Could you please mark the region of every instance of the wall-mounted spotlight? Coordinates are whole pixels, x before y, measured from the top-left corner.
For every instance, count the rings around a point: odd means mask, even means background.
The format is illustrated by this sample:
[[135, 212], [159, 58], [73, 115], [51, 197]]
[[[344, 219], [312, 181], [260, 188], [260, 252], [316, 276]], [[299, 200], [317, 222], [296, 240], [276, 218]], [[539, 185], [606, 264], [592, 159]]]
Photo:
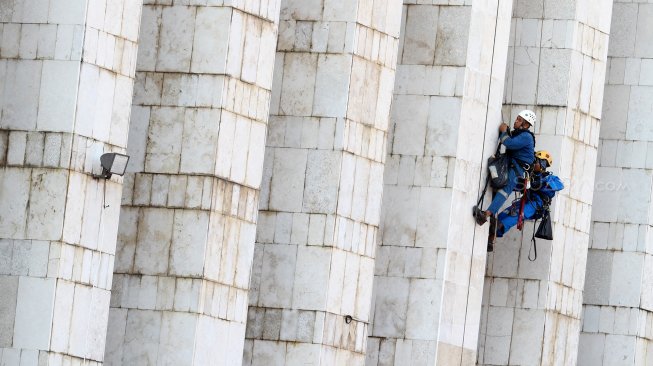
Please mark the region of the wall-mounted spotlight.
[[105, 153], [100, 157], [100, 161], [102, 168], [102, 174], [93, 174], [92, 176], [97, 179], [99, 178], [108, 179], [114, 174], [122, 176], [124, 175], [129, 159], [129, 156], [127, 155], [116, 153]]

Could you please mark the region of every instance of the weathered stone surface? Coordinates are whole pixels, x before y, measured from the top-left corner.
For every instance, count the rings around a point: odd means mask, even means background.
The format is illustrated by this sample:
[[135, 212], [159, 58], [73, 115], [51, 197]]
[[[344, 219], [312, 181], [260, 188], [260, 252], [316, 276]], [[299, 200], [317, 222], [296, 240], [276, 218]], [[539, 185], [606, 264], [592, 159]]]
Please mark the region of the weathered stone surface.
[[[206, 2], [146, 3], [143, 12], [142, 43], [139, 53], [128, 153], [134, 157], [134, 163], [125, 179], [129, 185], [122, 201], [122, 214], [117, 247], [118, 256], [112, 298], [106, 355], [108, 364], [212, 364], [233, 365], [241, 363], [244, 343], [248, 285], [252, 263], [270, 98], [279, 8], [279, 1], [226, 3]], [[280, 198], [298, 195], [300, 208], [303, 185]]]
[[[507, 50], [512, 1], [495, 1], [483, 4], [467, 2], [405, 5], [405, 30], [396, 82], [384, 187], [382, 230], [375, 268], [375, 294], [372, 323], [368, 344], [368, 365], [427, 364], [466, 365], [474, 362], [481, 306], [484, 265], [483, 233], [475, 237], [463, 227], [474, 227], [469, 211], [475, 202], [481, 176], [481, 162], [493, 148], [482, 149], [486, 143], [493, 144], [494, 129], [485, 136], [483, 126], [494, 126], [501, 118], [490, 105], [500, 102], [503, 91], [503, 66]], [[494, 52], [502, 56], [493, 61], [491, 56]]]
[[[544, 365], [653, 364], [651, 247], [649, 237], [653, 158], [650, 122], [653, 80], [651, 3], [624, 0], [412, 1], [385, 0], [147, 1], [142, 1], [16, 0], [0, 4], [0, 311], [0, 365], [188, 364], [439, 365]], [[539, 260], [528, 262], [529, 244], [518, 235], [507, 235], [486, 258], [484, 228], [475, 228], [469, 213], [482, 184], [483, 161], [494, 149], [498, 121], [510, 122], [523, 107], [537, 111], [537, 148], [554, 152], [554, 170], [568, 185], [553, 204], [555, 241], [538, 241]], [[92, 179], [103, 151], [124, 152], [129, 140], [129, 174], [105, 181]]]
[[130, 110], [141, 7], [141, 1], [84, 2], [51, 0], [39, 3], [27, 0], [3, 2], [0, 6], [0, 131], [3, 152], [0, 161], [0, 225], [2, 293], [0, 325], [0, 364], [43, 365], [86, 363], [98, 366], [103, 360], [122, 182], [122, 178], [115, 176], [108, 180], [96, 180], [90, 175], [101, 173], [99, 158], [105, 152], [125, 153]]
[[643, 44], [641, 40], [650, 36], [650, 21], [653, 15], [650, 5], [615, 1], [611, 27], [609, 54], [610, 73], [606, 81], [600, 141], [601, 159], [597, 162], [596, 191], [594, 195], [595, 209], [592, 214], [592, 237], [588, 259], [583, 304], [583, 324], [578, 360], [578, 365], [611, 364], [623, 364], [644, 365], [650, 362], [651, 330], [647, 320], [651, 315], [650, 296], [651, 282], [650, 278], [651, 250], [648, 244], [652, 183], [649, 147], [652, 136], [649, 124], [643, 122], [651, 113], [649, 46]]
[[[401, 14], [401, 1], [289, 1], [282, 1], [281, 22], [266, 151], [257, 238], [251, 282], [247, 336], [244, 359], [245, 365], [294, 364], [300, 358], [311, 365], [344, 364], [359, 365], [363, 364], [372, 295], [374, 261], [382, 195], [383, 169]], [[352, 322], [343, 321], [344, 316], [352, 316]]]
[[[629, 215], [626, 211], [618, 212], [592, 196], [599, 188], [595, 183], [595, 169], [599, 153], [599, 131], [607, 62], [607, 30], [604, 23], [605, 16], [611, 14], [612, 2], [593, 3], [591, 7], [585, 1], [544, 1], [543, 16], [537, 16], [537, 11], [524, 11], [525, 2], [519, 2], [514, 18], [514, 40], [510, 47], [504, 108], [506, 120], [512, 121], [521, 109], [533, 109], [538, 117], [534, 129], [537, 144], [536, 150], [548, 150], [554, 159], [551, 171], [563, 180], [566, 188], [557, 194], [551, 207], [554, 235], [553, 241], [537, 240], [538, 257], [533, 263], [527, 259], [533, 254], [530, 239], [535, 228], [527, 224], [521, 234], [517, 229], [495, 242], [495, 251], [488, 258], [480, 334], [478, 365], [500, 364], [567, 365], [576, 363], [582, 351], [578, 351], [583, 292], [584, 287], [586, 297], [599, 297], [611, 291], [610, 271], [614, 269], [612, 257], [592, 252], [588, 258], [588, 247], [592, 206], [596, 202], [595, 214], [610, 216]], [[514, 310], [511, 329], [502, 344], [491, 338], [489, 326], [493, 321], [494, 309]], [[612, 119], [612, 130], [626, 134], [624, 126], [616, 116], [624, 114], [624, 108], [613, 106], [607, 117]], [[611, 182], [619, 178], [606, 170], [596, 173], [596, 182], [604, 177]], [[586, 277], [586, 262], [609, 267], [589, 270]], [[620, 193], [608, 192], [620, 197]], [[497, 354], [505, 356], [497, 360]]]

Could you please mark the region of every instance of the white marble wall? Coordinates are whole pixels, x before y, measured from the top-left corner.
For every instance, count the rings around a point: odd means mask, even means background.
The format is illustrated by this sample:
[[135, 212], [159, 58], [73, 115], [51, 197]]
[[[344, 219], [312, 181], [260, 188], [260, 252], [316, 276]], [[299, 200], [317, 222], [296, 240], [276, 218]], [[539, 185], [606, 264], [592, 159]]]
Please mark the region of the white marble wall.
[[[379, 222], [387, 129], [394, 78], [401, 14], [400, 0], [282, 0], [281, 16], [263, 182], [249, 305], [244, 365], [363, 365], [367, 337], [377, 233]], [[347, 314], [354, 318], [349, 324], [344, 321]]]
[[382, 231], [375, 269], [375, 299], [368, 348], [367, 365], [469, 365], [475, 362], [485, 260], [487, 227], [477, 228], [470, 213], [481, 188], [481, 164], [493, 151], [500, 121], [511, 15], [512, 1], [449, 1], [423, 2], [405, 1], [400, 48], [384, 184]]
[[480, 332], [478, 365], [574, 365], [577, 359], [583, 291], [599, 134], [612, 4], [612, 0], [524, 1], [515, 2], [504, 106], [506, 118], [512, 121], [521, 108], [533, 109], [539, 117], [536, 127], [537, 150], [546, 149], [552, 153], [554, 161], [552, 171], [562, 178], [567, 187], [556, 196], [552, 210], [554, 241], [538, 240], [538, 258], [534, 263], [527, 260], [533, 226], [527, 222], [524, 232], [514, 231], [504, 239], [498, 239], [488, 261], [483, 300], [483, 315]]
[[133, 85], [141, 4], [139, 0], [93, 1], [76, 0], [0, 1], [0, 365], [98, 365], [103, 361], [122, 184], [122, 177], [115, 176], [108, 180], [94, 180], [90, 173], [100, 173], [99, 158], [103, 152], [125, 152]]
[[[615, 0], [611, 31], [612, 0], [404, 0], [372, 0], [145, 0], [141, 18], [141, 0], [2, 0], [0, 8], [0, 365], [240, 365], [474, 365], [653, 365], [653, 251], [650, 240], [653, 163], [650, 117], [653, 112], [653, 3]], [[481, 186], [482, 164], [493, 149], [499, 120], [510, 122], [524, 106], [538, 113], [537, 146], [554, 152], [554, 169], [568, 185], [554, 203], [555, 241], [539, 241], [539, 259], [527, 261], [531, 227], [499, 240], [486, 264], [486, 227], [476, 228], [469, 213]], [[124, 179], [92, 180], [102, 152], [124, 152], [129, 139], [130, 171]]]
[[609, 365], [649, 365], [653, 364], [653, 264], [653, 248], [650, 241], [652, 218], [653, 135], [651, 131], [651, 118], [653, 110], [653, 26], [653, 4], [614, 1], [599, 148], [592, 218], [590, 246], [587, 262], [583, 303], [583, 319], [578, 364], [582, 366]]
[[274, 62], [279, 6], [279, 1], [183, 1], [155, 0], [144, 4], [128, 152], [132, 157], [130, 172], [125, 178], [106, 354], [107, 363], [113, 365], [239, 365], [242, 359], [250, 272], [253, 253]]

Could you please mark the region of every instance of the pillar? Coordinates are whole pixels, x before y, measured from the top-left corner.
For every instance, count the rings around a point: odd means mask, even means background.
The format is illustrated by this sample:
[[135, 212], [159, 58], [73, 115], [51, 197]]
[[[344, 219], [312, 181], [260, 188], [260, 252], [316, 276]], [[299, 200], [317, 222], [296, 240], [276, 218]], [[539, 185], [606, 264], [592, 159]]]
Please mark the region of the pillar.
[[123, 178], [115, 175], [107, 180], [91, 178], [93, 173], [100, 173], [99, 156], [106, 152], [124, 153], [127, 140], [141, 8], [139, 0], [94, 1], [76, 0], [15, 0], [0, 2], [0, 321], [0, 365], [101, 365], [103, 361]]
[[562, 1], [545, 0], [536, 2], [520, 1], [515, 3], [504, 107], [505, 114], [512, 122], [520, 109], [533, 109], [539, 117], [534, 129], [536, 136], [536, 150], [547, 150], [552, 153], [554, 162], [551, 170], [563, 180], [566, 188], [557, 194], [551, 207], [554, 233], [554, 241], [537, 240], [538, 258], [533, 262], [528, 261], [533, 225], [527, 222], [523, 233], [514, 229], [507, 237], [497, 240], [492, 254], [488, 257], [479, 345], [478, 365], [573, 365], [577, 361], [583, 290], [592, 205], [592, 199], [607, 55], [607, 44], [610, 25], [612, 1]]
[[420, 4], [405, 0], [403, 23], [384, 183], [382, 226], [375, 269], [375, 299], [368, 348], [367, 365], [471, 365], [475, 362], [485, 262], [487, 226], [478, 228], [470, 214], [481, 190], [482, 163], [494, 150], [500, 121], [510, 26], [512, 1], [455, 1]]
[[578, 358], [578, 365], [653, 365], [653, 278], [651, 274], [653, 267], [653, 249], [651, 241], [651, 211], [653, 188], [653, 137], [650, 121], [653, 108], [653, 49], [650, 44], [653, 37], [653, 29], [649, 25], [653, 20], [653, 4], [643, 4], [614, 1], [600, 136], [590, 240], [584, 289], [582, 330]]
[[383, 169], [389, 113], [394, 78], [401, 10], [400, 1], [342, 0], [319, 0], [303, 1], [283, 0], [272, 99], [257, 236], [251, 285], [244, 360], [244, 365], [363, 365], [367, 337], [375, 252], [381, 202]]
[[278, 1], [180, 1], [158, 0], [144, 5], [132, 114], [128, 151], [133, 156], [123, 195], [106, 353], [107, 363], [113, 365], [240, 365], [242, 358], [250, 272], [252, 260], [259, 199], [277, 33]]

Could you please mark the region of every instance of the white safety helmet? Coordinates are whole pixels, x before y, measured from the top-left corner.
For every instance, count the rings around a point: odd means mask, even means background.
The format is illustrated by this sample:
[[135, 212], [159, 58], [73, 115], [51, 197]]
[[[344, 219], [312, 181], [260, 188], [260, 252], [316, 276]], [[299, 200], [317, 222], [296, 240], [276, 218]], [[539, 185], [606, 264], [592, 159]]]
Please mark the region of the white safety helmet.
[[528, 122], [531, 126], [534, 126], [536, 121], [536, 116], [534, 112], [530, 110], [522, 110], [518, 115]]

